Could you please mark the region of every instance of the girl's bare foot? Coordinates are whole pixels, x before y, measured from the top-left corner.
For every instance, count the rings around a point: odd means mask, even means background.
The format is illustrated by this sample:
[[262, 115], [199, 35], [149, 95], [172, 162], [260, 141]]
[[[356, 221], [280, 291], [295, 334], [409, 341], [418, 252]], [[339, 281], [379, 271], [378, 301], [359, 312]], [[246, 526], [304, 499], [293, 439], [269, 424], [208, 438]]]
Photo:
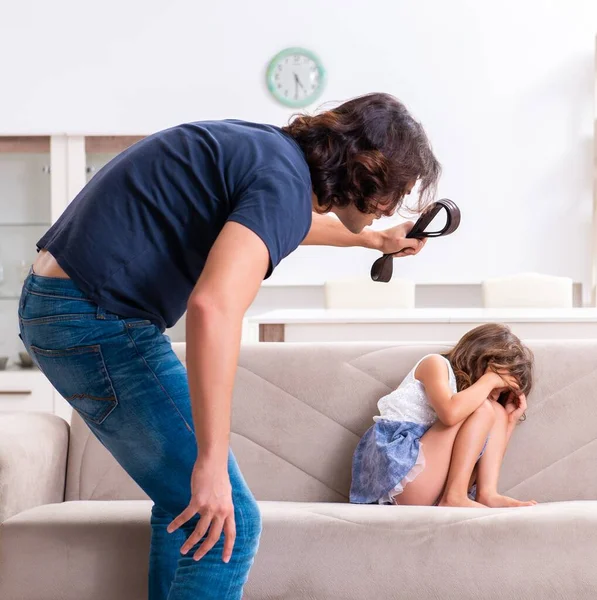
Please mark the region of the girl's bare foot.
[[458, 507], [481, 508], [487, 507], [482, 503], [471, 500], [467, 495], [444, 494], [437, 506], [450, 507]]
[[495, 508], [500, 507], [515, 507], [532, 506], [537, 505], [537, 501], [520, 501], [513, 498], [495, 493], [496, 494], [486, 494], [478, 493], [477, 498], [486, 506]]

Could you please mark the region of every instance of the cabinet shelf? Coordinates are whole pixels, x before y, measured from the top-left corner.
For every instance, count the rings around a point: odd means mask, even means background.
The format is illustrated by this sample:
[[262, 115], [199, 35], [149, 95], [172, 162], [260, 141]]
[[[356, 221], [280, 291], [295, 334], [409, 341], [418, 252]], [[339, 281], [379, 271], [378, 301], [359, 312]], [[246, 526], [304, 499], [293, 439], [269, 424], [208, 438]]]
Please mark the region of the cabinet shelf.
[[85, 151], [88, 154], [103, 153], [120, 153], [147, 136], [85, 136]]
[[0, 227], [50, 227], [51, 223], [1, 223], [0, 221]]
[[50, 153], [50, 136], [0, 136], [0, 153]]

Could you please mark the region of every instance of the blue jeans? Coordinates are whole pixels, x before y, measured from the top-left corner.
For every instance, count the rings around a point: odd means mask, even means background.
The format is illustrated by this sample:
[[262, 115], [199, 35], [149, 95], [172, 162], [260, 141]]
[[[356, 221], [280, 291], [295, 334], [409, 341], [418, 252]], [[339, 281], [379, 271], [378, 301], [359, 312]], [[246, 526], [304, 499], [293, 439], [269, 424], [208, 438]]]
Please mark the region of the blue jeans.
[[149, 600], [235, 600], [240, 598], [258, 547], [261, 531], [261, 517], [258, 506], [241, 473], [230, 448], [228, 461], [236, 528], [236, 540], [229, 564], [222, 561], [224, 534], [210, 551], [198, 562], [191, 558], [203, 539], [184, 556], [179, 551], [201, 516], [196, 516], [175, 532], [167, 533], [166, 526], [188, 506], [190, 498], [190, 480], [197, 453], [186, 370], [173, 351], [168, 337], [149, 321], [123, 317], [105, 310], [87, 298], [72, 280], [37, 276], [31, 270], [24, 284], [19, 305], [20, 337], [37, 365], [58, 391], [84, 420], [93, 433], [152, 500], [149, 563]]

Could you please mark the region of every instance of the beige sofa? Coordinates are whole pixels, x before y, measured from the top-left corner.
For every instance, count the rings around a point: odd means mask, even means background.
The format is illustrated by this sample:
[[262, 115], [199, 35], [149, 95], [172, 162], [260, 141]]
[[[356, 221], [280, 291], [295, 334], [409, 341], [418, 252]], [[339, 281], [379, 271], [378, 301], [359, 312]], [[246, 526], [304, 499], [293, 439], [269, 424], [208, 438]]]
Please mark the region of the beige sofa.
[[[480, 599], [573, 600], [597, 599], [597, 341], [530, 343], [536, 354], [536, 386], [529, 400], [528, 420], [516, 429], [504, 463], [500, 490], [525, 499], [533, 498], [543, 503], [536, 507], [516, 509], [481, 509], [355, 505], [347, 503], [353, 449], [372, 421], [378, 399], [400, 382], [419, 356], [446, 348], [435, 344], [342, 343], [326, 344], [256, 344], [243, 347], [234, 398], [231, 444], [243, 472], [261, 507], [264, 528], [258, 553], [244, 593], [248, 600]], [[151, 503], [75, 415], [71, 426], [54, 415], [22, 414], [0, 415], [0, 599], [5, 600], [145, 600]], [[184, 346], [175, 347], [184, 359]]]

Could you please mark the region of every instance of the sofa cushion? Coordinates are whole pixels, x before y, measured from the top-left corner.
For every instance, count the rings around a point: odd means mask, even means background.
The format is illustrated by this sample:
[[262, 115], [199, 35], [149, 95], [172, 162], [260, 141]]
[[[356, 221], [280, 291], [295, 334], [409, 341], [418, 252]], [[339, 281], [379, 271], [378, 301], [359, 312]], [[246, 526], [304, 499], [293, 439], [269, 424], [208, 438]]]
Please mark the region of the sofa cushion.
[[149, 522], [151, 501], [142, 501], [67, 502], [44, 505], [22, 512], [0, 524], [0, 598], [14, 600], [139, 600], [147, 598], [147, 577], [150, 534]]
[[[366, 598], [441, 598], [447, 600], [474, 598], [509, 600], [524, 598], [594, 600], [597, 582], [597, 502], [583, 501], [544, 504], [528, 508], [506, 509], [481, 509], [386, 506], [260, 501], [263, 529], [260, 546], [244, 592], [248, 600], [282, 599], [287, 600], [362, 600]], [[41, 506], [12, 517], [1, 525], [0, 597], [12, 600], [142, 600], [147, 597], [147, 570], [150, 534], [150, 501], [77, 501]]]

